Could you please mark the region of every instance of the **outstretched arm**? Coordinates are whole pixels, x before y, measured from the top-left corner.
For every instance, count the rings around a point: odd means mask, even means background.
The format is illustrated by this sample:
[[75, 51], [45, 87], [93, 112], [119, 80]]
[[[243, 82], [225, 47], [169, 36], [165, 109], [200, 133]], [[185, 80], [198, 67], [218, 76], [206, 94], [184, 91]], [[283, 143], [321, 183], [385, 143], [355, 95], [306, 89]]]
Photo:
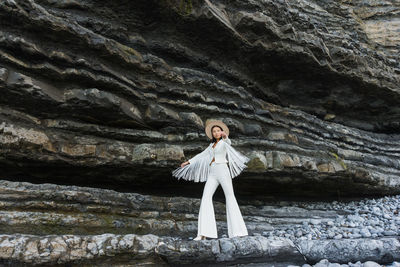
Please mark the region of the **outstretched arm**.
[[209, 147], [208, 147], [205, 149], [200, 153], [199, 153], [187, 161], [190, 163], [192, 163], [192, 162], [205, 156], [209, 153], [208, 152]]
[[[195, 156], [184, 163], [182, 163], [180, 167], [172, 171], [172, 175], [177, 178], [196, 182], [204, 182], [208, 179], [209, 164], [211, 153], [211, 143], [205, 150]], [[188, 163], [191, 162], [191, 164]]]

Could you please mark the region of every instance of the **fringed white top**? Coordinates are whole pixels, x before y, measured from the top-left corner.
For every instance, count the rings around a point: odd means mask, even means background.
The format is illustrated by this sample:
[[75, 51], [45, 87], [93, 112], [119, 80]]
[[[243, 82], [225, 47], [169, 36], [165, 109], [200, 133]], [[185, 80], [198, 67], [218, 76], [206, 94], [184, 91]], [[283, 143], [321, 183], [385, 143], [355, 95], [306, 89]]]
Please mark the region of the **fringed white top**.
[[239, 175], [247, 166], [246, 164], [250, 159], [242, 154], [236, 150], [231, 146], [231, 141], [227, 136], [225, 139], [223, 138], [216, 144], [215, 148], [212, 148], [213, 143], [210, 143], [206, 149], [189, 160], [190, 164], [188, 164], [183, 167], [179, 167], [172, 171], [172, 175], [179, 179], [197, 182], [203, 182], [207, 181], [210, 169], [212, 160], [215, 156], [215, 163], [222, 163], [227, 162], [232, 179]]

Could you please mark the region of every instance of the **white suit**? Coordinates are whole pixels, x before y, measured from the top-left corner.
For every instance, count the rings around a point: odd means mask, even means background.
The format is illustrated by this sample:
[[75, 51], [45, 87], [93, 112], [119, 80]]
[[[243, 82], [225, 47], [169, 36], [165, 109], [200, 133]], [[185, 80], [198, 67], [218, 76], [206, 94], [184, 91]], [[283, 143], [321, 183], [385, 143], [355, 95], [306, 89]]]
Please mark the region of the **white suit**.
[[[214, 148], [212, 148], [213, 142], [206, 149], [189, 160], [190, 164], [175, 169], [172, 174], [179, 179], [190, 180], [197, 182], [201, 182], [206, 181], [201, 202], [198, 219], [198, 236], [201, 235], [214, 238], [218, 238], [214, 210], [212, 200], [212, 196], [220, 183], [222, 187], [225, 195], [226, 203], [226, 212], [228, 231], [228, 237], [249, 235], [233, 191], [232, 179], [241, 173], [249, 159], [231, 147], [231, 140], [227, 137], [218, 142]], [[214, 162], [211, 161], [215, 158]]]

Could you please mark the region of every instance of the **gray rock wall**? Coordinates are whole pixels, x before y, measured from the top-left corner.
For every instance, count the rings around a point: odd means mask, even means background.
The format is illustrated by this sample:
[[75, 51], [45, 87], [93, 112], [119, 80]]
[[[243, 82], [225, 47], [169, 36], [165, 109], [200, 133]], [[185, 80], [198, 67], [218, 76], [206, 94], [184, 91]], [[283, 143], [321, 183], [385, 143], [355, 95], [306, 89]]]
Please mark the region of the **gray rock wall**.
[[[130, 3], [91, 1], [7, 1], [0, 2], [1, 33], [0, 44], [0, 118], [1, 168], [6, 179], [88, 185], [96, 184], [105, 187], [135, 188], [146, 193], [168, 192], [172, 195], [188, 192], [191, 185], [176, 182], [170, 175], [171, 170], [203, 149], [208, 142], [203, 132], [205, 119], [218, 117], [229, 125], [234, 146], [252, 158], [249, 167], [237, 182], [243, 196], [284, 195], [307, 197], [320, 197], [323, 188], [326, 196], [337, 197], [354, 195], [391, 194], [399, 192], [399, 80], [397, 2], [304, 1], [137, 1]], [[155, 188], [154, 184], [166, 181], [166, 188]]]
[[[400, 64], [399, 1], [304, 0], [276, 1], [169, 0], [123, 1], [2, 0], [0, 7], [0, 257], [6, 264], [101, 264], [144, 264], [148, 262], [159, 264], [182, 261], [192, 264], [199, 263], [199, 259], [215, 264], [265, 262], [274, 250], [268, 245], [274, 235], [284, 239], [283, 252], [270, 260], [281, 261], [289, 257], [293, 264], [315, 263], [322, 259], [345, 263], [355, 260], [372, 260], [386, 264], [400, 257], [388, 247], [398, 248], [398, 197], [381, 199], [380, 206], [368, 201], [348, 206], [306, 204], [312, 200], [343, 200], [349, 198], [396, 195], [400, 193]], [[241, 241], [208, 240], [200, 258], [195, 257], [201, 243], [183, 240], [195, 236], [199, 200], [204, 184], [178, 181], [170, 175], [172, 170], [204, 149], [208, 143], [203, 124], [210, 118], [221, 119], [229, 126], [232, 145], [251, 159], [246, 170], [234, 182], [235, 191], [251, 235]], [[128, 248], [86, 245], [105, 233], [113, 240], [150, 238], [152, 243], [142, 250], [135, 245]], [[36, 250], [38, 242], [47, 244], [48, 238], [59, 241], [78, 240], [80, 250], [54, 257], [47, 253], [59, 253], [56, 244], [48, 250]], [[223, 194], [219, 189], [214, 197], [219, 233], [226, 231]], [[117, 252], [122, 258], [87, 253], [86, 248]], [[327, 254], [318, 248], [350, 248], [347, 254]], [[372, 257], [356, 252], [369, 242], [374, 244]], [[293, 206], [289, 199], [300, 199], [306, 201]], [[381, 215], [375, 209], [383, 210], [387, 200], [391, 203]], [[341, 216], [349, 216], [345, 225]], [[225, 245], [229, 252], [220, 254]]]

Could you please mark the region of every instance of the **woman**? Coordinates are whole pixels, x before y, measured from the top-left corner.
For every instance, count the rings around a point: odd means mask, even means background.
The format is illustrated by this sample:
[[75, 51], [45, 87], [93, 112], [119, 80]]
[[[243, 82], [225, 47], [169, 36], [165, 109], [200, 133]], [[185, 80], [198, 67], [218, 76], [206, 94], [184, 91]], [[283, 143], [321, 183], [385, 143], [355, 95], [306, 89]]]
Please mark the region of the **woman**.
[[198, 219], [198, 232], [197, 237], [193, 240], [199, 240], [206, 239], [206, 237], [217, 238], [217, 230], [212, 199], [214, 193], [219, 184], [222, 186], [226, 201], [226, 211], [228, 231], [229, 238], [237, 236], [244, 236], [249, 235], [233, 191], [232, 179], [240, 174], [247, 166], [245, 165], [250, 159], [237, 151], [231, 146], [231, 141], [228, 137], [229, 133], [228, 127], [220, 120], [207, 120], [205, 130], [206, 134], [212, 141], [205, 150], [182, 164], [179, 168], [175, 169], [171, 174], [177, 178], [197, 182], [206, 182], [203, 192]]

